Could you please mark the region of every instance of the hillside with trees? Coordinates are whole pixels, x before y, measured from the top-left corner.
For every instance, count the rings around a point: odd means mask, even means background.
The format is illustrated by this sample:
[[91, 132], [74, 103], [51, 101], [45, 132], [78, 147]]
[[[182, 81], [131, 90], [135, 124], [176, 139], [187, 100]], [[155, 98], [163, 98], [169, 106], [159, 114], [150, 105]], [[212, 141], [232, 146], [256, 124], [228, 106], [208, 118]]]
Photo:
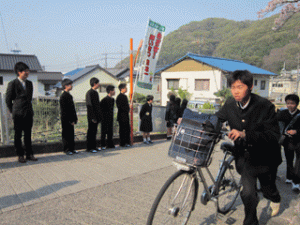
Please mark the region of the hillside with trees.
[[[165, 66], [183, 56], [188, 52], [210, 56], [241, 60], [245, 62], [268, 70], [278, 74], [282, 68], [285, 61], [286, 65], [286, 70], [297, 69], [297, 57], [300, 52], [300, 41], [298, 38], [300, 27], [300, 14], [296, 14], [290, 19], [286, 23], [281, 29], [275, 31], [271, 29], [274, 24], [274, 20], [278, 15], [254, 21], [236, 21], [219, 18], [209, 18], [199, 22], [195, 21], [185, 25], [165, 36], [157, 67]], [[129, 60], [127, 57], [122, 63], [128, 65]], [[119, 63], [116, 67], [120, 67]]]

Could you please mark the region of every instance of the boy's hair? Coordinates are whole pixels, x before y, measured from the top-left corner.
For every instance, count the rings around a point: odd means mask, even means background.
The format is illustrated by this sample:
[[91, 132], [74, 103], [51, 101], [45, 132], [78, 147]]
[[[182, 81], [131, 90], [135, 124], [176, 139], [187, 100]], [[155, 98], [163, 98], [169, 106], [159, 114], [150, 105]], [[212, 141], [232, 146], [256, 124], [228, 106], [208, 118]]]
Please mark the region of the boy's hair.
[[228, 79], [228, 83], [230, 88], [232, 84], [238, 80], [239, 80], [243, 83], [247, 85], [249, 89], [252, 88], [253, 84], [253, 75], [247, 70], [235, 70]]
[[285, 97], [285, 102], [287, 102], [287, 100], [290, 100], [295, 102], [297, 106], [299, 103], [299, 99], [298, 95], [294, 94], [290, 94]]
[[94, 87], [94, 85], [99, 83], [99, 79], [95, 77], [93, 77], [90, 79], [90, 83], [91, 87]]
[[109, 95], [110, 91], [112, 91], [116, 88], [112, 85], [108, 85], [106, 88], [107, 95], [108, 93]]
[[121, 83], [118, 87], [120, 91], [126, 87], [126, 83]]
[[14, 67], [14, 70], [17, 76], [19, 76], [18, 72], [22, 72], [28, 69], [29, 71], [29, 69], [28, 65], [22, 62], [17, 62]]
[[175, 97], [176, 99], [175, 95], [171, 94], [173, 95], [170, 95], [170, 98], [169, 98], [171, 102], [175, 102]]
[[154, 99], [153, 95], [148, 95], [146, 98], [146, 100], [147, 102]]
[[65, 78], [64, 80], [63, 78], [62, 85], [63, 89], [65, 89], [65, 86], [68, 85], [72, 84], [73, 82], [73, 81], [67, 78]]

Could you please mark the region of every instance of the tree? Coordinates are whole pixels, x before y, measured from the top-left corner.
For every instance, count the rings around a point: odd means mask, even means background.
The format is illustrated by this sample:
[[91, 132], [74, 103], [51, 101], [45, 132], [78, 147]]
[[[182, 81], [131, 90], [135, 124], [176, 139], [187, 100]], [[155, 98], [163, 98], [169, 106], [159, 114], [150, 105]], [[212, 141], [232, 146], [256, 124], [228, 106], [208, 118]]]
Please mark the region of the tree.
[[227, 99], [232, 97], [231, 90], [227, 88], [223, 87], [223, 89], [218, 91], [219, 92], [215, 92], [214, 95], [221, 98], [220, 103], [222, 106], [223, 104]]
[[168, 96], [169, 99], [171, 94], [175, 95], [175, 97], [178, 97], [179, 95], [179, 98], [184, 99], [190, 100], [190, 99], [192, 95], [192, 93], [191, 93], [186, 90], [182, 89], [182, 87], [179, 87], [177, 91], [172, 87], [169, 89], [172, 90], [168, 93], [167, 97]]
[[[282, 7], [281, 8], [281, 10], [279, 18], [275, 19], [275, 26], [271, 29], [276, 30], [280, 29], [295, 13], [296, 13], [300, 12], [300, 0], [273, 0], [269, 2], [267, 7], [264, 9], [258, 12], [259, 17], [261, 18], [263, 17], [270, 12], [272, 12], [278, 8]], [[299, 33], [299, 37], [300, 39], [300, 35]]]

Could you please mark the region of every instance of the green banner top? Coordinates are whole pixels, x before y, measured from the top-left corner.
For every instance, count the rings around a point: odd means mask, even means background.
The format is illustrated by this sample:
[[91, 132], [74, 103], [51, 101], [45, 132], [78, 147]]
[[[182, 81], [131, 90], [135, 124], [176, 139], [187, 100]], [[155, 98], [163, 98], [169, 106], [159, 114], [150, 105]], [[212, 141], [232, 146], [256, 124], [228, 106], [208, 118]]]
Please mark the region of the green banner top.
[[165, 32], [165, 26], [163, 26], [155, 22], [150, 20], [149, 22], [149, 26], [158, 30], [162, 32]]

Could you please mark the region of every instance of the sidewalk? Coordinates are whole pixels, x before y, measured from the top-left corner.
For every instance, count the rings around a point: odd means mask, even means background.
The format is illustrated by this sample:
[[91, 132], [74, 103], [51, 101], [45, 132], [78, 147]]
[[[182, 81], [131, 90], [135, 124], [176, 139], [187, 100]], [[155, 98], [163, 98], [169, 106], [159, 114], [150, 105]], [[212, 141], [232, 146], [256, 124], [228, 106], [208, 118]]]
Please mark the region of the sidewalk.
[[[70, 156], [60, 153], [37, 155], [38, 161], [21, 164], [16, 162], [16, 158], [0, 158], [0, 179], [1, 185], [0, 190], [0, 224], [104, 224], [145, 224], [151, 206], [160, 188], [171, 174], [177, 170], [172, 166], [172, 161], [167, 155], [170, 142], [164, 141], [157, 141], [152, 145], [136, 144], [131, 148], [119, 148], [112, 150], [107, 150], [93, 154], [82, 151], [78, 154]], [[283, 178], [277, 181], [283, 200], [279, 216], [272, 218], [267, 216], [268, 201], [261, 197], [258, 209], [260, 224], [289, 224], [287, 219], [292, 218], [298, 212], [294, 206], [299, 202], [299, 196], [291, 191], [291, 186], [284, 184], [285, 165], [282, 163], [278, 175]], [[228, 216], [219, 220], [215, 220], [215, 203], [209, 202], [206, 207], [202, 205], [198, 199], [195, 210], [192, 215], [188, 224], [232, 224], [241, 225], [244, 215], [242, 201], [238, 198], [235, 210]], [[209, 167], [215, 175], [222, 152], [217, 150], [214, 155], [213, 164]], [[200, 185], [199, 196], [203, 189]]]

